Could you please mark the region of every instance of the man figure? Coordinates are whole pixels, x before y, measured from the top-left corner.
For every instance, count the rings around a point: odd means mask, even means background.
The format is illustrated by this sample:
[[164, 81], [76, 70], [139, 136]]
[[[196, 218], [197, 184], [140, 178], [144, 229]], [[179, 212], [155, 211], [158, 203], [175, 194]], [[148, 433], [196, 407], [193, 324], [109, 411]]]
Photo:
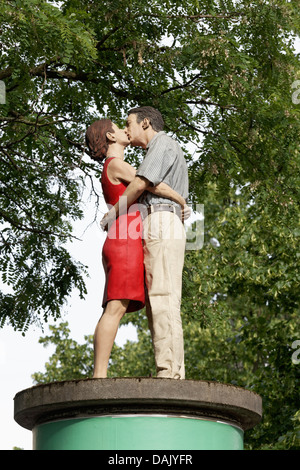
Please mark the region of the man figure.
[[[146, 156], [137, 171], [134, 179], [128, 186], [123, 195], [127, 197], [128, 207], [141, 196], [140, 201], [143, 205], [141, 212], [143, 220], [144, 261], [145, 265], [147, 292], [147, 302], [146, 311], [152, 336], [157, 372], [157, 377], [185, 379], [183, 337], [180, 308], [181, 304], [182, 278], [186, 238], [181, 213], [181, 207], [174, 202], [146, 191], [149, 186], [155, 186], [161, 182], [165, 182], [186, 200], [188, 196], [188, 169], [181, 148], [176, 141], [163, 132], [164, 122], [160, 112], [152, 107], [133, 108], [129, 113], [125, 130], [132, 146], [139, 146], [147, 150]], [[108, 218], [103, 218], [101, 225], [106, 225]], [[118, 216], [119, 202], [114, 207]]]

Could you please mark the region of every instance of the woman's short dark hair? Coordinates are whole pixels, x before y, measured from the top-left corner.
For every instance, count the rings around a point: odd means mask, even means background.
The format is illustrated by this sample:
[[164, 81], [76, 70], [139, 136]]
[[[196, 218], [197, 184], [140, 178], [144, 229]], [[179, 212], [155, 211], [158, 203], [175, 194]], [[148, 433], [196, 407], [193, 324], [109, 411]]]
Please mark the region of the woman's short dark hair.
[[158, 132], [163, 130], [164, 126], [164, 121], [160, 111], [152, 107], [148, 106], [143, 106], [145, 107], [139, 107], [131, 109], [128, 113], [128, 115], [133, 114], [137, 115], [137, 123], [139, 123], [145, 118], [149, 119], [151, 125], [154, 131]]
[[114, 123], [109, 119], [102, 119], [95, 122], [88, 127], [85, 137], [86, 143], [89, 149], [89, 154], [92, 159], [101, 162], [106, 156], [109, 142], [106, 136], [106, 132], [114, 132], [112, 124]]

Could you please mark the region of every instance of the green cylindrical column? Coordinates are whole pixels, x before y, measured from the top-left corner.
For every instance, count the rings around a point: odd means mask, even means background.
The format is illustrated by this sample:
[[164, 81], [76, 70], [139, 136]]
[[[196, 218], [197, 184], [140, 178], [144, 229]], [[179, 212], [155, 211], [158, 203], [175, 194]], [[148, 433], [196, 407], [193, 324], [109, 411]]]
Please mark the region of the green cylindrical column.
[[144, 415], [128, 416], [117, 416], [111, 416], [62, 420], [36, 426], [33, 431], [33, 448], [40, 450], [62, 450], [66, 449], [73, 450], [79, 449], [84, 450], [135, 450], [139, 449], [152, 450], [243, 450], [243, 430], [236, 426], [226, 423], [204, 419], [181, 417]]
[[213, 382], [144, 378], [119, 378], [117, 379], [89, 379], [78, 381], [59, 382], [33, 387], [18, 393], [15, 398], [15, 420], [22, 426], [33, 431], [33, 449], [40, 450], [238, 450], [243, 450], [244, 431], [253, 427], [260, 421], [262, 413], [261, 398], [255, 393], [236, 387]]

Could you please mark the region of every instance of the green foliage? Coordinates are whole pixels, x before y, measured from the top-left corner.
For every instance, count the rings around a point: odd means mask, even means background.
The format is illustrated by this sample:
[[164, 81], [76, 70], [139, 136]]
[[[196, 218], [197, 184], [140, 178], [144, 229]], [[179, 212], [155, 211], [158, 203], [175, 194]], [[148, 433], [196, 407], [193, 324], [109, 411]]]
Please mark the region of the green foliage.
[[[264, 206], [270, 218], [292, 211], [296, 215], [299, 183], [299, 108], [291, 101], [291, 85], [297, 78], [298, 59], [292, 48], [292, 39], [299, 30], [296, 2], [273, 1], [203, 2], [170, 0], [163, 4], [157, 1], [146, 4], [138, 0], [91, 2], [87, 0], [65, 0], [57, 3], [44, 0], [1, 0], [0, 5], [1, 39], [0, 78], [6, 85], [6, 103], [0, 106], [0, 194], [1, 252], [0, 267], [3, 283], [9, 286], [1, 295], [1, 326], [7, 321], [20, 330], [26, 330], [32, 321], [58, 316], [63, 301], [75, 286], [82, 297], [85, 292], [81, 266], [69, 257], [62, 245], [72, 237], [72, 220], [82, 217], [81, 192], [86, 177], [99, 177], [98, 169], [84, 158], [84, 130], [93, 120], [107, 115], [121, 125], [129, 107], [149, 104], [160, 108], [166, 121], [166, 130], [189, 146], [186, 155], [189, 162], [191, 192], [190, 201], [204, 203], [208, 217], [214, 217], [208, 195], [213, 186], [215, 190], [215, 210], [227, 208], [226, 202], [237, 190], [250, 185], [251, 190], [243, 202], [255, 205], [257, 215]], [[140, 154], [135, 151], [130, 153], [128, 160], [138, 162]], [[58, 272], [62, 282], [55, 276]]]
[[261, 316], [247, 310], [242, 302], [231, 303], [230, 312], [227, 312], [227, 320], [218, 320], [208, 328], [201, 328], [195, 321], [185, 325], [185, 341], [187, 377], [195, 379], [214, 380], [225, 383], [229, 383], [249, 389], [259, 394], [263, 400], [263, 418], [261, 423], [252, 430], [246, 432], [245, 439], [246, 448], [253, 449], [276, 448], [276, 443], [286, 434], [294, 434], [294, 441], [286, 442], [286, 449], [300, 447], [296, 437], [297, 429], [292, 419], [299, 407], [299, 365], [292, 364], [292, 351], [291, 346], [294, 339], [293, 325], [297, 322], [294, 316], [289, 321], [281, 322], [265, 317], [263, 311], [259, 312]]
[[70, 330], [67, 322], [63, 322], [58, 327], [49, 325], [51, 335], [40, 338], [39, 343], [46, 347], [50, 345], [55, 346], [55, 351], [45, 365], [45, 372], [35, 372], [32, 376], [35, 383], [46, 383], [54, 381], [60, 381], [86, 378], [88, 376], [92, 376], [93, 366], [93, 349], [91, 336], [84, 336], [85, 342], [82, 346], [74, 340], [70, 338]]
[[[262, 424], [247, 435], [248, 448], [297, 448], [299, 365], [291, 363], [292, 343], [299, 338], [299, 157], [300, 105], [292, 98], [296, 81], [300, 79], [299, 56], [293, 49], [293, 41], [300, 30], [297, 0], [179, 1], [106, 0], [101, 2], [86, 0], [64, 0], [60, 3], [41, 0], [0, 0], [1, 39], [0, 76], [6, 87], [6, 104], [0, 104], [0, 213], [1, 235], [0, 270], [5, 287], [0, 296], [0, 326], [7, 322], [24, 332], [32, 321], [59, 317], [61, 305], [74, 287], [85, 293], [81, 265], [71, 258], [64, 247], [66, 241], [72, 239], [72, 221], [82, 217], [81, 192], [86, 178], [99, 177], [99, 170], [84, 157], [84, 131], [93, 120], [108, 116], [121, 126], [129, 108], [138, 105], [151, 105], [160, 109], [164, 115], [167, 131], [185, 145], [189, 171], [191, 205], [203, 204], [205, 209], [204, 244], [201, 250], [187, 252], [184, 271], [182, 307], [186, 340], [187, 377], [234, 383], [255, 390], [264, 397], [264, 418]], [[127, 317], [124, 321], [131, 321], [138, 327], [139, 343], [113, 349], [110, 367], [110, 375], [150, 375], [154, 370], [150, 340], [143, 315]], [[91, 365], [91, 345], [78, 352], [65, 330], [54, 340], [67, 346], [56, 353], [61, 358], [66, 348], [71, 354], [61, 364], [73, 363], [66, 373], [52, 365], [51, 380], [74, 378], [77, 356], [85, 357], [78, 370], [80, 377], [85, 375], [84, 363]], [[138, 163], [141, 152], [130, 151], [128, 161]]]

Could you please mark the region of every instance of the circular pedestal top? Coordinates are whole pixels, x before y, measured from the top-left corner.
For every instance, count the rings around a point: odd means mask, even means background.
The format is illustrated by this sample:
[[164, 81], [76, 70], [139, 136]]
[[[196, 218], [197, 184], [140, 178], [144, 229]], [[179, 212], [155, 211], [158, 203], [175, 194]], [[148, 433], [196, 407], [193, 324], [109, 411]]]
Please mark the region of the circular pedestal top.
[[35, 386], [17, 393], [14, 399], [14, 420], [23, 427], [32, 430], [36, 425], [54, 420], [72, 418], [83, 416], [95, 416], [117, 414], [155, 414], [180, 415], [222, 420], [239, 426], [244, 430], [250, 429], [260, 422], [262, 414], [262, 398], [255, 393], [236, 386], [206, 381], [135, 377], [131, 378], [122, 378], [89, 379], [55, 382]]

